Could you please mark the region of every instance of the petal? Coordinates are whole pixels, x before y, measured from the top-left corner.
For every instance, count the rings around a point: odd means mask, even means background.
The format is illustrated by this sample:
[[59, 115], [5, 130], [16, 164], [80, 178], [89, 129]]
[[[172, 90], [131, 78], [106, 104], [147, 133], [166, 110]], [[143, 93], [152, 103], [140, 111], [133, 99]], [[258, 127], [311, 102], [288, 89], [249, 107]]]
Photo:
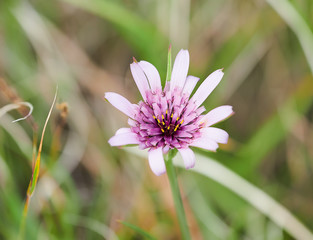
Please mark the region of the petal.
[[130, 64], [131, 72], [135, 82], [144, 100], [146, 100], [146, 91], [150, 89], [149, 86], [146, 76], [143, 71], [142, 69], [137, 62], [132, 62], [134, 63]]
[[131, 133], [131, 129], [129, 128], [121, 128], [117, 130], [115, 134], [116, 135], [127, 133]]
[[192, 146], [205, 149], [212, 151], [216, 151], [218, 147], [218, 144], [214, 141], [213, 140], [208, 138], [204, 136], [201, 136], [201, 137], [197, 139], [192, 143], [189, 145]]
[[229, 136], [227, 132], [221, 129], [213, 127], [210, 127], [202, 129], [202, 135], [213, 140], [219, 143], [226, 144], [228, 141]]
[[149, 82], [150, 86], [152, 90], [158, 89], [162, 89], [160, 76], [157, 70], [151, 63], [145, 61], [141, 61], [138, 63], [140, 67], [141, 67], [145, 74]]
[[166, 169], [163, 157], [162, 148], [158, 148], [149, 151], [149, 164], [151, 169], [155, 175], [159, 176], [165, 173], [166, 171]]
[[221, 69], [219, 69], [210, 74], [199, 87], [191, 99], [193, 101], [194, 101], [197, 107], [201, 105], [220, 82], [224, 74]]
[[199, 78], [194, 76], [188, 76], [187, 78], [183, 89], [183, 93], [186, 93], [187, 95], [191, 95], [192, 92], [194, 88], [199, 80]]
[[187, 168], [185, 169], [193, 168], [195, 164], [195, 156], [193, 151], [189, 148], [181, 148], [183, 149], [178, 149], [178, 150], [180, 153], [183, 159], [185, 167]]
[[130, 103], [127, 99], [120, 95], [116, 93], [112, 92], [106, 92], [104, 97], [116, 108], [128, 116], [132, 118], [133, 118], [134, 114], [135, 114], [134, 105]]
[[207, 113], [200, 121], [201, 123], [202, 121], [205, 125], [206, 126], [210, 126], [219, 122], [229, 117], [234, 113], [232, 107], [233, 106], [225, 105], [216, 108]]
[[121, 133], [110, 138], [109, 141], [108, 141], [111, 146], [119, 146], [131, 144], [139, 144], [140, 142], [137, 137], [137, 134], [132, 132], [128, 133]]
[[181, 88], [183, 88], [185, 83], [188, 71], [189, 65], [189, 54], [188, 50], [183, 50], [183, 49], [177, 54], [173, 67], [173, 69], [171, 77], [170, 85], [170, 89], [171, 91], [175, 89], [177, 86]]

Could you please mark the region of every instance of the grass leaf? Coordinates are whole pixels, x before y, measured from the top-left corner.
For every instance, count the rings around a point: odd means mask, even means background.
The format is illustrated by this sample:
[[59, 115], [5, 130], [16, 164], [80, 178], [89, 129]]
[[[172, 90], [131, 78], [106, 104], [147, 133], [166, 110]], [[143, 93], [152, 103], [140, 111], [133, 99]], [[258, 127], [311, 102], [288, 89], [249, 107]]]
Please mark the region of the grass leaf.
[[28, 102], [18, 102], [20, 103], [16, 103], [5, 105], [4, 107], [0, 108], [0, 117], [1, 117], [8, 112], [12, 110], [14, 110], [20, 108], [21, 106], [25, 106], [29, 108], [30, 109], [27, 115], [24, 117], [15, 120], [12, 122], [17, 122], [23, 120], [24, 120], [30, 116], [32, 114], [33, 108], [32, 104]]
[[24, 234], [25, 222], [28, 210], [29, 203], [31, 197], [34, 192], [38, 179], [40, 168], [41, 155], [43, 140], [47, 124], [52, 112], [54, 105], [56, 101], [57, 93], [57, 88], [55, 94], [55, 95], [47, 117], [44, 125], [40, 142], [37, 156], [33, 169], [32, 175], [27, 191], [23, 214], [20, 229], [19, 238], [22, 239]]
[[118, 221], [125, 226], [129, 227], [130, 228], [136, 232], [140, 234], [146, 238], [147, 239], [156, 240], [156, 238], [151, 235], [147, 232], [139, 227], [124, 221]]

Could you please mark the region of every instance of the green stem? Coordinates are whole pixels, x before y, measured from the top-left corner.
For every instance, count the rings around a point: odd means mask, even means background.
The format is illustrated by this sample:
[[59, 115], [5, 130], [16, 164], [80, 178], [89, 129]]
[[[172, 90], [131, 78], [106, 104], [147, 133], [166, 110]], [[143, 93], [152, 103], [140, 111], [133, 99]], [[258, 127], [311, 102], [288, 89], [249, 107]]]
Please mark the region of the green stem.
[[187, 223], [183, 205], [179, 188], [175, 170], [172, 160], [175, 155], [176, 155], [177, 151], [175, 150], [170, 150], [169, 154], [168, 152], [167, 160], [165, 161], [167, 173], [172, 193], [173, 197], [174, 204], [175, 206], [179, 224], [180, 226], [181, 232], [183, 239], [187, 240], [191, 239], [188, 226]]

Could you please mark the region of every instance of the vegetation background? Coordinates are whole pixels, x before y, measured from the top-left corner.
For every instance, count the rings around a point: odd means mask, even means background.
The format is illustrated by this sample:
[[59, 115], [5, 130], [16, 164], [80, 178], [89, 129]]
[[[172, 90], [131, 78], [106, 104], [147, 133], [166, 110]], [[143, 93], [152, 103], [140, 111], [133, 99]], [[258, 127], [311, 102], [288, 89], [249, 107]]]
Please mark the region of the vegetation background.
[[136, 104], [140, 98], [128, 67], [134, 55], [138, 60], [146, 60], [157, 66], [163, 80], [165, 79], [167, 49], [171, 42], [174, 57], [180, 48], [190, 49], [191, 61], [189, 73], [204, 79], [214, 70], [224, 67], [225, 75], [221, 83], [204, 104], [208, 110], [224, 104], [233, 105], [236, 114], [220, 125], [232, 137], [216, 154], [197, 150], [197, 167], [193, 170], [177, 169], [187, 217], [193, 239], [312, 239], [313, 219], [313, 35], [313, 0], [222, 0], [218, 1], [192, 0], [56, 0], [52, 1], [30, 0], [0, 0], [0, 107], [25, 100], [34, 106], [33, 116], [26, 121], [11, 123], [29, 110], [23, 108], [0, 117], [0, 239], [16, 239], [19, 234], [28, 185], [32, 177], [33, 151], [34, 133], [40, 136], [58, 84], [58, 98], [44, 137], [39, 179], [30, 203], [25, 223], [24, 239], [142, 239], [153, 236], [158, 239], [180, 239], [180, 232], [166, 175], [157, 178], [150, 170], [145, 155], [132, 148], [111, 148], [107, 142], [117, 129], [127, 124], [127, 118], [102, 98], [105, 91], [119, 92]]

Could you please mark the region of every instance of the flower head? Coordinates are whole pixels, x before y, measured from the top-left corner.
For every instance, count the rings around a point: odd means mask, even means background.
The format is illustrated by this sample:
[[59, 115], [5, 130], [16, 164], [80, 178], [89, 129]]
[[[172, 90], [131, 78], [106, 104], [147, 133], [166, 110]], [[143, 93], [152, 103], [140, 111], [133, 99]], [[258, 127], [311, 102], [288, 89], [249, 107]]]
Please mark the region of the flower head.
[[130, 128], [121, 128], [116, 133], [109, 141], [110, 146], [119, 146], [131, 144], [138, 144], [141, 149], [149, 148], [149, 163], [152, 170], [156, 175], [160, 175], [166, 172], [166, 169], [163, 158], [163, 153], [167, 153], [171, 149], [177, 149], [180, 153], [183, 159], [186, 168], [192, 168], [195, 164], [195, 156], [190, 146], [202, 148], [215, 152], [218, 147], [218, 143], [226, 144], [228, 140], [228, 135], [226, 131], [210, 126], [225, 119], [232, 115], [233, 111], [231, 106], [221, 106], [212, 110], [204, 115], [205, 108], [201, 105], [219, 83], [223, 76], [222, 70], [217, 70], [208, 76], [193, 95], [191, 95], [199, 78], [192, 76], [187, 76], [189, 65], [189, 54], [187, 50], [181, 50], [176, 57], [174, 64], [170, 82], [166, 82], [164, 89], [162, 89], [160, 77], [156, 68], [148, 62], [144, 61], [134, 61], [130, 66], [133, 77], [142, 96], [143, 100], [136, 104], [132, 104], [126, 99], [118, 94], [110, 92], [105, 93], [105, 98], [115, 107], [124, 113], [129, 117], [128, 122]]

